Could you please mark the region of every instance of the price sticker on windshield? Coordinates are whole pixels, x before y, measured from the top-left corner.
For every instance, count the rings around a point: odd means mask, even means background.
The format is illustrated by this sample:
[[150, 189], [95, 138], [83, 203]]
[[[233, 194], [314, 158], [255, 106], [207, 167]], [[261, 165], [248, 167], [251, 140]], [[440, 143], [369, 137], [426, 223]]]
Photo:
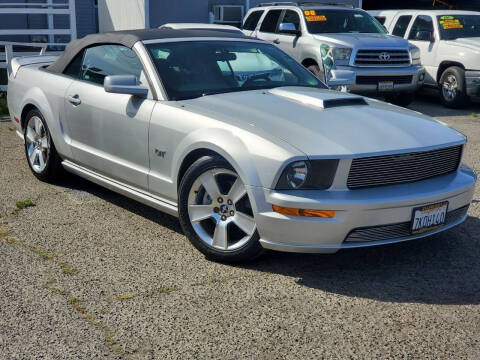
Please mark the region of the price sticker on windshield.
[[460, 23], [460, 19], [457, 19], [452, 16], [443, 16], [439, 22], [444, 27], [442, 28], [446, 30], [449, 29], [462, 29], [463, 27], [464, 26]]
[[327, 21], [327, 19], [325, 15], [317, 15], [315, 10], [305, 10], [304, 12], [305, 18], [307, 22], [322, 22]]

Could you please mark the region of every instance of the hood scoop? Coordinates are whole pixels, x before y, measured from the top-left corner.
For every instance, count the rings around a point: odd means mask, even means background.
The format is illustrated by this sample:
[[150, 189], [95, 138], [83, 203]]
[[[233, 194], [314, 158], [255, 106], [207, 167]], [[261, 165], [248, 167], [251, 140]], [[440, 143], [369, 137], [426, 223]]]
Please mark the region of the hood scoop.
[[308, 91], [293, 91], [280, 88], [269, 90], [269, 93], [279, 96], [307, 105], [318, 107], [324, 109], [349, 106], [368, 105], [364, 98], [359, 96], [341, 95], [339, 93], [327, 92], [320, 93]]

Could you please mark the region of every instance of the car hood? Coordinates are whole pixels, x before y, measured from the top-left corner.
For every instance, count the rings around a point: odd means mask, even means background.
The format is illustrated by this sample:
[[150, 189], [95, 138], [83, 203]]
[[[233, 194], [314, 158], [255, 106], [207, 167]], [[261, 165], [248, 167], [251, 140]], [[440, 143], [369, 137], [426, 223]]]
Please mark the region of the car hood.
[[480, 51], [480, 37], [473, 37], [471, 38], [460, 38], [453, 40], [449, 40], [445, 42], [449, 44], [459, 46], [466, 47], [473, 50]]
[[314, 35], [315, 39], [327, 42], [334, 43], [344, 46], [347, 46], [353, 48], [376, 48], [374, 49], [383, 48], [408, 48], [408, 43], [405, 39], [398, 37], [386, 34], [350, 33], [343, 34], [322, 34]]
[[285, 87], [269, 90], [240, 92], [206, 96], [181, 102], [190, 111], [219, 120], [252, 132], [258, 131], [259, 135], [267, 134], [271, 137], [286, 142], [311, 157], [321, 156], [348, 157], [387, 153], [404, 152], [408, 150], [430, 148], [464, 142], [465, 138], [461, 133], [419, 113], [371, 99], [367, 99], [364, 105], [353, 105], [338, 103], [333, 107], [323, 108], [325, 101], [332, 100], [356, 99], [362, 101], [362, 97], [355, 95], [313, 88], [295, 87]]

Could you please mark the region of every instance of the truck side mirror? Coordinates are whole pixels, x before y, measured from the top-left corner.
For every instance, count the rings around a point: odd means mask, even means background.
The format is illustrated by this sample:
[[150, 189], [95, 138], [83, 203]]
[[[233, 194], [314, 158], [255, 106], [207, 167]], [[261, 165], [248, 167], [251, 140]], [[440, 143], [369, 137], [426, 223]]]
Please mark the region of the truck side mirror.
[[283, 33], [296, 35], [300, 35], [301, 33], [301, 31], [296, 29], [295, 25], [292, 23], [281, 23], [279, 26], [279, 33]]

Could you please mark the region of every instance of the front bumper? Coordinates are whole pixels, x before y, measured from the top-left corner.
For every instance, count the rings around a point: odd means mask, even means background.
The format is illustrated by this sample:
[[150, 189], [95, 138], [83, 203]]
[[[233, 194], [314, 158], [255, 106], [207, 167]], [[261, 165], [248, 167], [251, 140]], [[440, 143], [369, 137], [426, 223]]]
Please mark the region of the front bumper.
[[466, 88], [466, 92], [468, 96], [479, 96], [480, 94], [480, 71], [475, 71], [467, 70], [465, 73]]
[[[349, 86], [350, 91], [354, 93], [369, 95], [387, 95], [392, 93], [409, 92], [414, 92], [422, 86], [425, 78], [425, 69], [421, 66], [413, 65], [408, 67], [383, 67], [364, 67], [342, 66], [338, 66], [338, 70], [348, 70], [353, 71], [356, 75], [356, 79], [355, 83]], [[383, 91], [379, 91], [378, 86], [378, 81], [383, 81], [386, 79], [394, 79], [398, 77], [398, 81], [393, 80], [394, 84], [393, 90]], [[411, 77], [410, 81], [405, 81], [404, 77]]]
[[[474, 193], [474, 187], [477, 177], [473, 170], [464, 165], [455, 173], [414, 183], [355, 190], [299, 191], [279, 191], [251, 186], [250, 191], [255, 200], [255, 216], [262, 246], [270, 249], [293, 252], [305, 252], [332, 253], [345, 248], [371, 246], [399, 242], [428, 236], [459, 224], [466, 219], [466, 212], [458, 212], [460, 216], [438, 229], [418, 235], [410, 235], [363, 242], [346, 242], [345, 240], [352, 231], [356, 229], [409, 222], [414, 208], [444, 201], [449, 201], [448, 212], [458, 210], [470, 204]], [[286, 216], [272, 211], [272, 204], [287, 207], [309, 209], [336, 210], [335, 218], [330, 219]]]

